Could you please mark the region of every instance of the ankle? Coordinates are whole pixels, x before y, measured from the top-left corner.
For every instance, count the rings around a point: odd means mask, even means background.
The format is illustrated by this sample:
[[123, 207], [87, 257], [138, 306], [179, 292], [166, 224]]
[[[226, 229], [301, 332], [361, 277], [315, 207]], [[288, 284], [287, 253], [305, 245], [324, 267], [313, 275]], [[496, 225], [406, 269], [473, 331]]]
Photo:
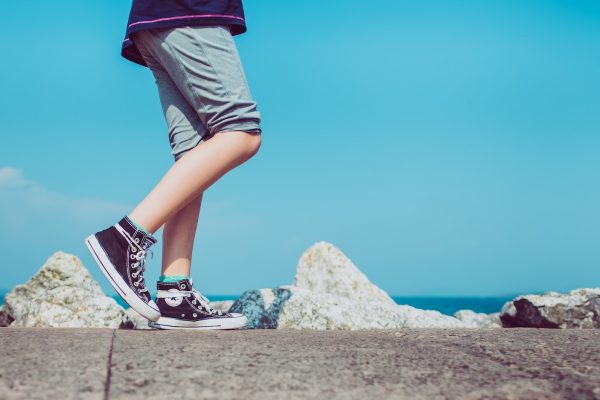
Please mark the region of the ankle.
[[135, 221], [128, 215], [125, 217], [131, 222], [133, 226], [147, 235], [152, 235], [149, 231]]

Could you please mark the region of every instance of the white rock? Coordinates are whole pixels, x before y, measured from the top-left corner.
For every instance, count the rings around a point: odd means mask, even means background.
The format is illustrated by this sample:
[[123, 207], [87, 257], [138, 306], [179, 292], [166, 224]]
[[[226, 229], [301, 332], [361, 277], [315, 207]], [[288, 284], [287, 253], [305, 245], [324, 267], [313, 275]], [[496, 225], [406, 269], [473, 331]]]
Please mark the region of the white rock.
[[258, 289], [246, 291], [231, 307], [230, 312], [243, 312], [249, 319], [249, 328], [309, 329], [323, 330], [336, 329], [354, 330], [359, 329], [439, 327], [437, 328], [468, 327], [467, 324], [456, 318], [431, 310], [422, 310], [406, 305], [397, 305], [387, 293], [369, 281], [365, 275], [335, 246], [327, 242], [317, 242], [304, 252], [299, 260], [293, 284], [270, 289]]
[[391, 305], [396, 305], [393, 299], [384, 291], [370, 282], [364, 274], [336, 247], [330, 243], [322, 241], [314, 244], [302, 254], [298, 262], [294, 279], [293, 286], [303, 288], [316, 293], [328, 293], [343, 298], [353, 299], [359, 302], [367, 301]]
[[9, 326], [20, 327], [90, 327], [119, 328], [123, 322], [125, 315], [123, 308], [118, 305], [115, 300], [105, 295], [98, 284], [91, 276], [78, 257], [58, 250], [50, 257], [33, 278], [24, 284], [16, 287], [5, 296], [4, 312], [15, 320]]
[[437, 311], [417, 309], [407, 305], [390, 304], [386, 302], [364, 300], [360, 301], [350, 298], [340, 297], [334, 294], [326, 293], [317, 294], [301, 288], [292, 288], [292, 295], [283, 307], [278, 319], [278, 327], [297, 329], [316, 329], [320, 330], [341, 329], [347, 330], [364, 329], [422, 328], [428, 327], [449, 328], [462, 326], [461, 322], [452, 317], [444, 315]]
[[211, 302], [209, 303], [211, 308], [217, 310], [224, 312], [228, 312], [229, 308], [230, 309], [234, 302], [233, 300], [225, 300], [221, 301], [217, 301]]
[[503, 306], [500, 316], [503, 326], [508, 327], [562, 328], [600, 328], [600, 288], [582, 288], [573, 290], [565, 294], [551, 291], [540, 295], [522, 295], [507, 303]]
[[502, 326], [501, 322], [499, 317], [500, 313], [494, 313], [490, 314], [482, 313], [477, 313], [471, 310], [459, 310], [453, 316], [458, 319], [464, 323], [466, 327], [473, 328], [501, 328]]

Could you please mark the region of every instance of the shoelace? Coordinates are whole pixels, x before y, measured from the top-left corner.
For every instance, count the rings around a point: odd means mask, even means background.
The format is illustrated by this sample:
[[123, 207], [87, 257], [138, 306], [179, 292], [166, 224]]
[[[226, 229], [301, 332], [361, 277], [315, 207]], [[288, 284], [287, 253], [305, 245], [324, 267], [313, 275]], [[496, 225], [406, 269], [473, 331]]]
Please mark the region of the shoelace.
[[[130, 257], [138, 261], [131, 263], [131, 268], [137, 270], [131, 274], [132, 278], [137, 279], [134, 283], [134, 286], [138, 287], [139, 293], [148, 292], [144, 279], [143, 274], [145, 270], [146, 255], [149, 251], [151, 255], [151, 259], [153, 259], [153, 253], [151, 249], [146, 250], [138, 249], [135, 245], [131, 244], [131, 249], [133, 253]], [[139, 243], [139, 238], [134, 238], [135, 243]]]
[[[191, 292], [194, 297], [202, 306], [205, 310], [211, 314], [217, 315], [220, 316], [225, 315], [219, 310], [211, 309], [209, 299], [203, 295], [197, 290], [193, 288], [193, 280], [194, 279], [190, 278], [190, 284], [192, 288]], [[194, 304], [194, 301], [191, 302]]]
[[202, 306], [203, 308], [211, 314], [222, 316], [224, 314], [219, 310], [215, 310], [210, 307], [210, 303], [208, 299], [198, 291], [196, 289], [192, 288], [192, 294], [196, 299]]

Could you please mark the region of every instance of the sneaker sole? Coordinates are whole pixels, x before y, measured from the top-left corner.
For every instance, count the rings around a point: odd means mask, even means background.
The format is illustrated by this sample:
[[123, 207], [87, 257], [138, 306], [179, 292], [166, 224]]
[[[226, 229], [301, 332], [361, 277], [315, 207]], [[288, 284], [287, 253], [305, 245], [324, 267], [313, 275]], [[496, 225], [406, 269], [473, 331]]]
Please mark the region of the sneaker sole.
[[200, 321], [185, 321], [177, 319], [165, 317], [161, 317], [158, 321], [147, 324], [151, 327], [159, 329], [183, 329], [206, 330], [215, 330], [219, 329], [223, 330], [230, 329], [242, 329], [247, 327], [247, 318], [244, 316], [239, 317], [218, 319], [212, 319]]
[[119, 274], [114, 266], [108, 258], [104, 250], [98, 241], [95, 235], [90, 235], [85, 240], [85, 244], [103, 273], [113, 287], [125, 302], [133, 309], [144, 317], [152, 321], [158, 321], [160, 317], [160, 311], [152, 307], [140, 299], [131, 288], [130, 288]]

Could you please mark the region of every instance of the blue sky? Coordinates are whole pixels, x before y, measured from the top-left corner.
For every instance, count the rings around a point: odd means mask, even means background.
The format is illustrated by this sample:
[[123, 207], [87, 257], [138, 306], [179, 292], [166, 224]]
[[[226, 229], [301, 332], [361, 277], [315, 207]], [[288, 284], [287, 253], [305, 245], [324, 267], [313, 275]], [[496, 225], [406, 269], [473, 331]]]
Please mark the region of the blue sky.
[[[600, 4], [594, 1], [411, 1], [279, 2], [255, 0], [244, 3], [249, 31], [235, 38], [251, 90], [263, 118], [263, 143], [257, 156], [219, 181], [205, 193], [196, 242], [192, 275], [200, 290], [208, 294], [240, 294], [244, 289], [291, 283], [299, 255], [315, 241], [326, 240], [338, 246], [375, 283], [393, 295], [495, 295], [599, 286], [600, 188]], [[58, 249], [78, 255], [108, 292], [109, 287], [86, 251], [82, 238], [113, 223], [134, 208], [173, 163], [164, 120], [151, 71], [119, 57], [131, 1], [66, 2], [10, 2], [0, 5], [0, 31], [5, 39], [0, 74], [0, 288], [7, 289], [28, 279]], [[160, 244], [145, 274], [151, 288], [160, 271]]]

